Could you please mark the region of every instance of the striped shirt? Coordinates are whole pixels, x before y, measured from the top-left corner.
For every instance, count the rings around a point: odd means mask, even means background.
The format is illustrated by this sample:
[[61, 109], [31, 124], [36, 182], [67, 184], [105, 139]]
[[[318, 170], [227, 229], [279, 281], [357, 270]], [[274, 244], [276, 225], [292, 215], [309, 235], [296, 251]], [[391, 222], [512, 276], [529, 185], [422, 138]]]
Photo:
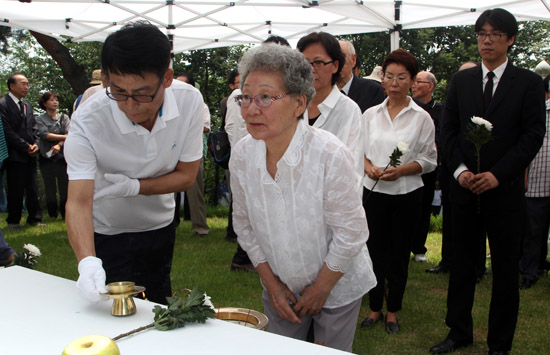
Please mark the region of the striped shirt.
[[539, 151], [529, 166], [528, 177], [528, 183], [526, 197], [535, 198], [550, 196], [550, 144], [548, 135], [550, 128], [550, 100], [546, 100], [546, 133], [544, 137], [543, 143]]
[[0, 118], [0, 163], [4, 161], [4, 160], [8, 158], [8, 151], [4, 133], [3, 124], [2, 126], [2, 121]]

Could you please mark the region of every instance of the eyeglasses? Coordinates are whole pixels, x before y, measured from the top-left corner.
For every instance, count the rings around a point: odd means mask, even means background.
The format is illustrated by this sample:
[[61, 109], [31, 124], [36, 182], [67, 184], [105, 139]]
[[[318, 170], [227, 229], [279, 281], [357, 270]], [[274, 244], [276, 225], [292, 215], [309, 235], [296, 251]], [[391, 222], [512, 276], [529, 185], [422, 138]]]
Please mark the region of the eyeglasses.
[[504, 33], [498, 33], [480, 32], [476, 32], [475, 35], [478, 39], [484, 41], [488, 36], [491, 42], [494, 42], [498, 41], [504, 36], [508, 34]]
[[108, 88], [106, 88], [106, 95], [111, 99], [117, 101], [126, 101], [130, 98], [131, 98], [135, 101], [141, 103], [149, 103], [153, 101], [163, 81], [162, 79], [161, 79], [155, 91], [152, 95], [148, 95], [140, 94], [132, 95], [117, 93], [113, 93], [109, 91], [108, 92]]
[[431, 82], [425, 81], [417, 80], [412, 84], [418, 85], [416, 84], [422, 83], [431, 84]]
[[394, 80], [395, 81], [399, 84], [404, 84], [410, 79], [407, 77], [402, 76], [396, 77], [389, 76], [385, 76], [384, 75], [383, 80], [391, 84]]
[[235, 100], [242, 108], [248, 108], [253, 101], [257, 106], [262, 107], [269, 107], [272, 103], [272, 102], [283, 98], [290, 93], [286, 93], [275, 96], [271, 96], [266, 94], [261, 94], [251, 97], [248, 95], [236, 95]]
[[316, 60], [314, 61], [309, 63], [315, 68], [320, 68], [322, 66], [330, 64], [334, 62], [334, 60], [323, 62], [325, 61], [320, 60]]

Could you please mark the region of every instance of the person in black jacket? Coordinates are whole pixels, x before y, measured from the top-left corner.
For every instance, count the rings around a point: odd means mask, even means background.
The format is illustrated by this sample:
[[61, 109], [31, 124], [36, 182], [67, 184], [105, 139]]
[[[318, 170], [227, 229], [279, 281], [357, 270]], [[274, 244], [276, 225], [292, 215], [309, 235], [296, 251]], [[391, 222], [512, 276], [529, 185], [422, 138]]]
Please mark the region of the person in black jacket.
[[340, 40], [339, 42], [342, 51], [345, 57], [345, 62], [341, 72], [340, 77], [337, 83], [339, 89], [346, 95], [359, 105], [362, 113], [364, 113], [370, 107], [380, 104], [386, 98], [382, 86], [370, 80], [358, 77], [353, 74], [353, 69], [356, 63], [357, 57], [354, 46], [350, 41]]
[[[450, 329], [446, 339], [430, 349], [431, 353], [445, 353], [472, 344], [474, 331], [472, 315], [476, 281], [475, 262], [479, 248], [479, 234], [475, 231], [481, 225], [486, 228], [490, 247], [493, 278], [487, 341], [490, 354], [507, 354], [511, 349], [516, 326], [519, 306], [519, 262], [525, 203], [525, 170], [540, 148], [545, 132], [545, 100], [542, 80], [537, 74], [514, 66], [507, 56], [510, 47], [514, 44], [519, 27], [514, 16], [504, 9], [491, 9], [483, 12], [476, 21], [475, 28], [479, 52], [482, 58], [482, 65], [456, 73], [451, 82], [443, 114], [441, 133], [444, 158], [451, 174], [450, 197], [453, 207], [453, 261], [451, 266], [447, 304], [446, 324]], [[487, 122], [482, 122], [485, 127], [492, 127], [490, 133], [493, 139], [483, 145], [478, 155], [473, 143], [467, 139], [469, 130], [479, 119], [472, 116], [483, 117]]]
[[8, 226], [15, 228], [20, 226], [24, 196], [26, 193], [26, 206], [28, 213], [27, 223], [31, 225], [41, 225], [42, 215], [38, 201], [37, 184], [37, 170], [36, 157], [39, 150], [38, 145], [39, 137], [32, 106], [22, 99], [27, 95], [29, 88], [29, 82], [23, 74], [13, 74], [8, 78], [7, 85], [10, 92], [4, 97], [0, 99], [0, 115], [2, 119], [9, 155], [7, 167], [8, 201], [8, 215], [7, 220]]

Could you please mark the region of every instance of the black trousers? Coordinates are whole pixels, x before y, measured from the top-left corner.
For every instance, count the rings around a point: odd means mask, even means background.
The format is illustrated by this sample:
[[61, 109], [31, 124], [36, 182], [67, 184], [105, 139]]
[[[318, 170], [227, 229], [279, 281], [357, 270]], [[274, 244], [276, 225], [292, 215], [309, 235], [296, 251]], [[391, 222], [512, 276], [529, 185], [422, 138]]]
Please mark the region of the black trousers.
[[8, 216], [6, 220], [8, 224], [19, 224], [22, 216], [23, 200], [26, 193], [26, 207], [28, 212], [27, 223], [32, 224], [41, 221], [42, 215], [38, 201], [37, 180], [37, 175], [36, 158], [31, 158], [26, 162], [8, 162], [7, 167], [7, 180], [8, 210]]
[[[453, 256], [453, 235], [454, 231], [452, 224], [453, 207], [449, 197], [450, 189], [442, 189], [442, 204], [443, 208], [442, 225], [442, 236], [441, 259], [440, 265], [447, 268], [451, 267]], [[486, 233], [484, 225], [481, 222], [477, 227], [474, 233], [478, 234], [477, 240], [479, 241], [478, 256], [475, 261], [477, 278], [481, 278], [485, 274], [486, 268], [487, 251], [486, 248]]]
[[456, 341], [473, 341], [473, 328], [472, 311], [476, 281], [476, 260], [479, 256], [480, 240], [480, 233], [475, 232], [482, 226], [486, 229], [490, 247], [493, 278], [487, 342], [491, 351], [510, 351], [516, 326], [519, 304], [519, 265], [520, 243], [523, 230], [524, 206], [524, 200], [520, 198], [511, 201], [503, 202], [504, 198], [497, 202], [487, 203], [482, 196], [479, 215], [477, 198], [472, 198], [470, 203], [463, 205], [453, 204], [453, 226], [455, 230], [453, 237], [453, 259], [450, 276], [447, 303], [448, 309], [445, 323], [451, 328], [448, 337]]
[[[50, 217], [57, 218], [59, 212], [63, 219], [65, 216], [65, 206], [67, 199], [68, 180], [67, 169], [67, 165], [63, 157], [55, 159], [48, 159], [41, 156], [39, 162], [41, 172], [44, 183], [48, 213]], [[59, 208], [58, 210], [57, 195], [57, 191], [59, 191]]]
[[384, 299], [386, 279], [387, 283], [387, 311], [394, 312], [401, 310], [403, 298], [408, 276], [408, 266], [410, 257], [411, 237], [410, 231], [415, 229], [420, 215], [420, 207], [422, 196], [422, 190], [420, 188], [407, 194], [401, 195], [391, 195], [374, 192], [369, 196], [369, 190], [363, 189], [363, 203], [369, 227], [369, 237], [367, 244], [372, 261], [374, 271], [378, 285], [369, 292], [369, 305], [372, 311], [381, 311]]
[[167, 304], [166, 297], [172, 296], [170, 275], [175, 239], [175, 226], [173, 222], [164, 228], [152, 231], [129, 233], [123, 233], [115, 235], [94, 234], [96, 254], [102, 261], [106, 274], [106, 283], [121, 281], [134, 281], [137, 285], [146, 287], [145, 293], [147, 300], [162, 304]]
[[430, 216], [432, 212], [432, 204], [437, 176], [437, 171], [432, 172], [421, 175], [424, 186], [422, 188], [422, 198], [420, 219], [416, 229], [414, 230], [413, 235], [411, 248], [412, 254], [424, 254], [428, 251], [425, 246], [430, 224]]
[[537, 271], [543, 266], [547, 256], [547, 248], [548, 235], [550, 224], [550, 197], [542, 197], [538, 198], [526, 198], [526, 226], [522, 244], [522, 253], [520, 261], [520, 271], [523, 277], [533, 281], [537, 281], [539, 277]]

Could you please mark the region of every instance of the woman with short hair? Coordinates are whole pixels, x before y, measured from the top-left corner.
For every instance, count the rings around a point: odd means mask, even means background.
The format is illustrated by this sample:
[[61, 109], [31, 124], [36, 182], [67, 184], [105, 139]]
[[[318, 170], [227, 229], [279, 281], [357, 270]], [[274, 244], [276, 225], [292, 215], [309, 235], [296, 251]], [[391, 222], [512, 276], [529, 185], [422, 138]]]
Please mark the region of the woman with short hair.
[[363, 177], [362, 141], [361, 136], [361, 111], [358, 105], [352, 100], [340, 91], [336, 84], [346, 59], [338, 41], [333, 35], [325, 32], [315, 32], [303, 37], [297, 42], [297, 47], [313, 68], [315, 94], [305, 113], [305, 117], [311, 126], [331, 132], [339, 138], [352, 152], [359, 180]]
[[[68, 133], [70, 120], [67, 114], [57, 112], [59, 105], [59, 94], [49, 91], [43, 94], [39, 100], [39, 106], [46, 112], [36, 118], [40, 139], [38, 144], [40, 153], [39, 160], [40, 169], [44, 183], [48, 213], [50, 217], [55, 219], [58, 215], [58, 210], [63, 220], [65, 217], [65, 206], [67, 199], [68, 178], [67, 171], [67, 165], [63, 153], [63, 146]], [[59, 206], [57, 202], [57, 192], [59, 189]]]
[[[400, 329], [396, 314], [401, 308], [407, 280], [411, 241], [411, 232], [420, 218], [423, 185], [421, 175], [433, 171], [436, 165], [436, 149], [434, 140], [435, 128], [429, 114], [416, 104], [408, 94], [418, 72], [418, 64], [416, 59], [410, 52], [399, 49], [390, 53], [383, 62], [383, 78], [382, 83], [388, 97], [379, 105], [369, 108], [363, 115], [364, 162], [365, 176], [363, 180], [364, 189], [363, 202], [370, 230], [370, 237], [367, 243], [372, 259], [378, 285], [369, 292], [370, 315], [362, 322], [361, 327], [370, 327], [382, 317], [382, 308], [386, 289], [387, 291], [387, 312], [386, 329], [388, 333], [397, 333]], [[390, 166], [390, 157], [398, 147], [401, 154], [397, 166]]]
[[268, 331], [304, 340], [312, 323], [315, 341], [342, 350], [351, 351], [362, 296], [375, 284], [370, 258], [365, 243], [368, 238], [368, 229], [361, 203], [359, 186], [355, 182], [353, 159], [349, 149], [331, 133], [311, 127], [301, 119], [314, 93], [312, 67], [299, 52], [280, 45], [265, 44], [247, 51], [239, 65], [242, 81], [242, 94], [238, 99], [249, 134], [234, 147], [230, 164], [233, 199], [233, 221], [239, 244], [245, 249], [260, 276], [264, 291], [263, 295], [264, 311], [269, 318]]

